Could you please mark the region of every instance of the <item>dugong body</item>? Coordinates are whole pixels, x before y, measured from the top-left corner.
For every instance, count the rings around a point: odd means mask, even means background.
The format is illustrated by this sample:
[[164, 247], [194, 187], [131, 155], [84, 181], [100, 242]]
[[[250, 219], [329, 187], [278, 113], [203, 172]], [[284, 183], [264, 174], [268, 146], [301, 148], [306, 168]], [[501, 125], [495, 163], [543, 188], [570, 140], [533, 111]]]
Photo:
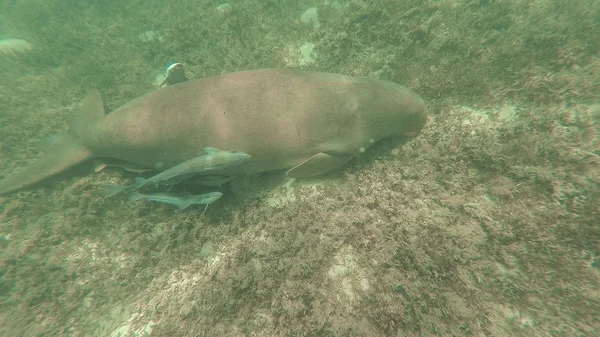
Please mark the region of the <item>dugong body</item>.
[[100, 94], [95, 90], [90, 92], [83, 104], [80, 118], [75, 123], [69, 133], [27, 169], [7, 176], [0, 184], [0, 194], [14, 191], [35, 183], [85, 160], [96, 157], [111, 158], [158, 170], [164, 170], [190, 159], [203, 155], [203, 148], [212, 147], [228, 151], [241, 151], [251, 155], [251, 160], [244, 164], [224, 171], [223, 175], [245, 174], [289, 168], [288, 175], [295, 177], [312, 176], [325, 173], [342, 165], [376, 142], [389, 136], [420, 132], [427, 119], [427, 110], [423, 100], [407, 88], [392, 82], [333, 74], [282, 69], [263, 69], [228, 74], [184, 82], [153, 91], [128, 103], [106, 116]]

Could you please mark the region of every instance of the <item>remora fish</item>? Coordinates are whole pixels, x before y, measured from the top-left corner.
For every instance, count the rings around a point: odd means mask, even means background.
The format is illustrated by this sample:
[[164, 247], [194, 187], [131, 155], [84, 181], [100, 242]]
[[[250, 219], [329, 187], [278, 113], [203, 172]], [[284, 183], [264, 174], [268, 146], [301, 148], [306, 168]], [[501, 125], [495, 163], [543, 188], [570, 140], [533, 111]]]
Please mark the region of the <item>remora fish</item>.
[[136, 173], [143, 173], [154, 170], [151, 168], [143, 167], [130, 163], [124, 161], [116, 160], [112, 160], [105, 158], [101, 159], [103, 160], [95, 162], [94, 172], [99, 172], [104, 169], [108, 167], [116, 167], [124, 169], [126, 171]]
[[193, 182], [199, 184], [197, 185], [209, 186], [213, 186], [219, 187], [224, 184], [236, 178], [236, 176], [203, 176]]
[[[221, 170], [243, 164], [252, 158], [243, 152], [235, 152], [221, 151], [214, 148], [207, 147], [203, 150], [208, 154], [188, 160], [148, 179], [140, 177], [135, 177], [135, 184], [122, 186], [116, 185], [109, 185], [105, 193], [105, 197], [109, 198], [132, 188], [141, 188], [147, 185], [157, 185], [161, 184], [170, 185], [174, 185], [182, 182], [200, 173], [206, 174], [212, 172], [218, 173]], [[231, 177], [211, 176], [202, 176], [199, 181], [199, 185], [212, 186], [218, 186], [235, 178], [235, 176]], [[119, 165], [124, 166], [121, 162]]]
[[153, 194], [143, 194], [136, 192], [131, 192], [128, 198], [130, 202], [133, 202], [142, 199], [169, 204], [177, 206], [179, 210], [183, 210], [192, 205], [198, 204], [202, 204], [206, 205], [205, 210], [208, 205], [211, 204], [220, 198], [223, 194], [220, 192], [212, 192], [198, 195], [182, 194], [157, 193]]
[[165, 85], [172, 85], [183, 82], [190, 79], [186, 76], [184, 66], [180, 63], [174, 63], [170, 65], [166, 68], [165, 78], [156, 86], [161, 87]]
[[201, 155], [200, 149], [205, 146], [242, 151], [253, 157], [245, 164], [217, 173], [223, 176], [287, 169], [287, 175], [295, 178], [319, 175], [340, 167], [378, 141], [393, 135], [413, 134], [419, 132], [427, 121], [427, 109], [422, 99], [406, 87], [391, 82], [333, 74], [284, 69], [264, 69], [220, 75], [203, 79], [186, 81], [153, 91], [128, 103], [106, 116], [100, 94], [97, 90], [90, 91], [83, 104], [80, 115], [69, 132], [27, 168], [7, 176], [0, 184], [0, 195], [27, 187], [93, 157], [103, 157], [125, 161], [144, 167], [164, 170]]
[[[195, 184], [203, 186], [218, 187], [236, 178], [236, 176], [203, 176], [199, 177], [193, 181]], [[131, 185], [108, 185], [104, 195], [105, 198], [109, 198], [127, 190], [138, 188], [136, 184]], [[138, 180], [139, 178], [138, 176], [135, 180], [142, 184], [145, 180]]]
[[251, 156], [242, 152], [236, 152], [222, 151], [215, 148], [205, 147], [204, 150], [207, 154], [186, 161], [148, 179], [144, 179], [140, 177], [135, 178], [137, 189], [147, 185], [170, 184], [174, 184], [186, 180], [195, 175], [200, 174], [217, 174], [221, 171], [230, 168], [246, 163], [251, 159]]

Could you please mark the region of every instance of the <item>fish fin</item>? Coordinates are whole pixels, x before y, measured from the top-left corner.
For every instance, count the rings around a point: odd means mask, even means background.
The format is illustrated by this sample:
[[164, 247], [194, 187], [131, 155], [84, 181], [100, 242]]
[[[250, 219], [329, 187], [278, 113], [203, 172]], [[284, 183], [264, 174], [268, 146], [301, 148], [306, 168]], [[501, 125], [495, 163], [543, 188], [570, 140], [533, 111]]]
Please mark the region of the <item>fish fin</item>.
[[203, 150], [209, 155], [213, 155], [223, 151], [220, 150], [212, 147], [204, 147]]
[[25, 188], [48, 178], [89, 159], [92, 157], [91, 151], [74, 137], [70, 135], [65, 135], [58, 140], [50, 147], [46, 153], [42, 155], [30, 166], [20, 171], [8, 175], [5, 179], [0, 182], [0, 194], [4, 194]]
[[180, 211], [182, 211], [189, 207], [192, 204], [188, 203], [181, 203], [183, 204], [178, 204], [176, 205]]
[[292, 178], [302, 178], [315, 176], [323, 174], [342, 166], [352, 159], [355, 156], [343, 154], [334, 154], [332, 155], [324, 153], [317, 153], [309, 159], [287, 171], [286, 175]]
[[163, 80], [157, 85], [155, 86], [158, 88], [164, 87], [162, 86], [165, 85], [167, 82], [169, 78], [168, 76], [164, 76]]
[[130, 192], [128, 196], [128, 201], [130, 202], [134, 202], [139, 200], [145, 197], [143, 194], [136, 192]]
[[135, 181], [136, 188], [139, 188], [145, 185], [147, 181], [147, 180], [141, 177], [135, 177], [134, 181]]

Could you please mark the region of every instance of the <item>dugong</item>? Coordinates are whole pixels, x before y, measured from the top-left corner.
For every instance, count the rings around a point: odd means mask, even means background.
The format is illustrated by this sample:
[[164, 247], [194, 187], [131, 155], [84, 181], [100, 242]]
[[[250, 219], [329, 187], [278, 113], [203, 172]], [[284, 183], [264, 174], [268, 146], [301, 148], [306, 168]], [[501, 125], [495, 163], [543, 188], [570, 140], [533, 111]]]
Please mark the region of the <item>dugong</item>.
[[92, 158], [108, 158], [158, 170], [165, 170], [192, 158], [205, 154], [203, 148], [210, 147], [228, 151], [241, 151], [250, 155], [251, 159], [243, 165], [224, 170], [220, 175], [227, 176], [285, 169], [290, 177], [308, 177], [323, 174], [343, 165], [380, 140], [393, 135], [415, 134], [421, 130], [428, 118], [427, 109], [422, 99], [406, 87], [392, 82], [334, 74], [285, 69], [262, 69], [227, 74], [183, 82], [159, 89], [131, 101], [109, 114], [105, 114], [100, 93], [92, 89], [84, 100], [79, 114], [68, 133], [57, 141], [29, 167], [7, 176], [0, 183], [0, 194], [6, 194], [29, 186]]

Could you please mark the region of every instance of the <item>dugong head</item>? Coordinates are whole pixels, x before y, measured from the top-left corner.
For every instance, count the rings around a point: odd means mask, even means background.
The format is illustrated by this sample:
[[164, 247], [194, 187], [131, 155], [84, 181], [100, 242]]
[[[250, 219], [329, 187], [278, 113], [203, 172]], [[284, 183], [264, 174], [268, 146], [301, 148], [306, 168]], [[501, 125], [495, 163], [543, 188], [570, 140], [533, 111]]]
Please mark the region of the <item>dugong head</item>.
[[377, 108], [381, 116], [377, 119], [381, 118], [378, 122], [386, 125], [389, 135], [412, 136], [418, 135], [427, 122], [429, 117], [428, 110], [422, 98], [408, 88], [397, 83], [385, 81], [378, 81], [380, 85], [377, 100], [383, 106]]
[[403, 124], [399, 131], [400, 135], [407, 136], [414, 136], [418, 135], [427, 122], [429, 118], [428, 110], [426, 106], [424, 101], [420, 97], [415, 94], [413, 94], [409, 100], [405, 102], [406, 108], [405, 106]]

